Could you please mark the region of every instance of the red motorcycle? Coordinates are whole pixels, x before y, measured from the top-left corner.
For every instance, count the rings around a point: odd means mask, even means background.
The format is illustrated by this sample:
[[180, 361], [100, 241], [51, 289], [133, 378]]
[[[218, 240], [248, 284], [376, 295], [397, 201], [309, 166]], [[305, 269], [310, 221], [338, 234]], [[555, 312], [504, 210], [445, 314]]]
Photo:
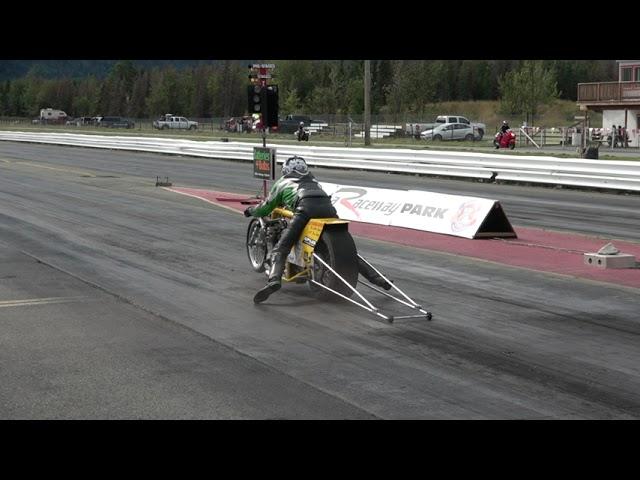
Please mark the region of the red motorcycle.
[[493, 143], [496, 149], [503, 148], [508, 148], [514, 150], [516, 141], [516, 136], [514, 132], [510, 129], [503, 133], [498, 132], [495, 137]]

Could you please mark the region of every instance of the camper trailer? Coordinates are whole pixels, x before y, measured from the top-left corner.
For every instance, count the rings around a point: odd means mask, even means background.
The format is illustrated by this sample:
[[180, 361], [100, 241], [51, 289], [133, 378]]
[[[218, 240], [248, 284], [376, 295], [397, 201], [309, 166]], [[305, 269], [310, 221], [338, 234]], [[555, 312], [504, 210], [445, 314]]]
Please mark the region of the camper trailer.
[[50, 108], [40, 109], [40, 122], [47, 124], [51, 123], [54, 124], [64, 124], [67, 118], [67, 114], [63, 111]]

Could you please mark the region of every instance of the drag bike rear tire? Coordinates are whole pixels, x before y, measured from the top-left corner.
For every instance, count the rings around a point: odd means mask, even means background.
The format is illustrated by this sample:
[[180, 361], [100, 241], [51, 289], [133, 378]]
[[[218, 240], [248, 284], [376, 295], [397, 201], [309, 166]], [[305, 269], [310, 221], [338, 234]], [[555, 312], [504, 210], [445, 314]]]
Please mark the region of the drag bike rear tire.
[[253, 246], [249, 244], [255, 229], [262, 229], [259, 219], [253, 218], [250, 223], [247, 230], [246, 243], [246, 248], [249, 261], [253, 270], [257, 272], [263, 272], [266, 267], [267, 255], [268, 257], [267, 246], [265, 240], [265, 232], [255, 232], [258, 234]]
[[[355, 289], [358, 279], [358, 266], [356, 246], [348, 230], [332, 230], [328, 229], [323, 232], [314, 249], [314, 253], [319, 256]], [[353, 291], [323, 265], [318, 261], [314, 260], [312, 267], [315, 280], [347, 297], [352, 297]], [[309, 286], [313, 295], [317, 298], [322, 299], [336, 298], [335, 294], [309, 281]]]

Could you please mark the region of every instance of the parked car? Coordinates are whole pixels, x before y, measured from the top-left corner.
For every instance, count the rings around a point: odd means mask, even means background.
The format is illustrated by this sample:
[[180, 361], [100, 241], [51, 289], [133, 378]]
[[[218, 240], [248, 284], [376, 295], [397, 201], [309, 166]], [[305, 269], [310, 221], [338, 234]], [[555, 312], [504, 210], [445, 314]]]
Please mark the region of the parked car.
[[303, 122], [305, 127], [309, 127], [311, 123], [320, 123], [313, 120], [308, 116], [300, 115], [288, 115], [283, 118], [280, 118], [278, 128], [272, 130], [277, 130], [278, 133], [296, 133], [298, 129], [301, 121]]
[[456, 116], [446, 115], [440, 115], [436, 117], [435, 123], [411, 123], [406, 125], [406, 132], [408, 135], [415, 136], [420, 132], [437, 127], [440, 124], [447, 124], [458, 123], [470, 125], [474, 130], [474, 135], [478, 141], [482, 139], [486, 131], [486, 126], [484, 123], [470, 122], [466, 117], [455, 115]]
[[134, 122], [126, 118], [120, 117], [105, 116], [103, 117], [98, 117], [99, 119], [96, 125], [98, 126], [110, 128], [132, 128], [135, 126]]
[[198, 122], [189, 120], [185, 117], [175, 116], [171, 114], [167, 114], [162, 117], [158, 119], [153, 122], [153, 127], [160, 130], [169, 129], [181, 129], [196, 130], [198, 127]]
[[93, 117], [78, 117], [69, 122], [66, 123], [69, 124], [77, 126], [81, 126], [92, 125], [94, 122]]
[[436, 141], [449, 140], [463, 140], [472, 141], [478, 139], [478, 136], [474, 134], [474, 130], [471, 125], [464, 123], [449, 123], [447, 124], [442, 124], [426, 130], [421, 133], [421, 138], [425, 140], [432, 140]]

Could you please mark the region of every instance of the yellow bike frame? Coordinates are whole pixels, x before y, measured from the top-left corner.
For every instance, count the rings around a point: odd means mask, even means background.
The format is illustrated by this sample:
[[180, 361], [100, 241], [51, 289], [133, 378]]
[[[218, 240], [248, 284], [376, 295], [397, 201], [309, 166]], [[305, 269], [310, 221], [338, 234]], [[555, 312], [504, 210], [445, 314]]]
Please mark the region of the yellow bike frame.
[[[290, 270], [287, 266], [283, 280], [287, 282], [293, 281], [302, 276], [308, 274], [312, 263], [315, 246], [325, 228], [340, 225], [347, 225], [349, 221], [336, 218], [312, 218], [308, 222], [292, 249], [287, 258], [287, 262], [302, 268], [302, 271], [298, 272], [292, 276], [289, 275]], [[291, 219], [294, 213], [284, 208], [275, 208], [271, 215], [272, 219], [283, 218]]]

